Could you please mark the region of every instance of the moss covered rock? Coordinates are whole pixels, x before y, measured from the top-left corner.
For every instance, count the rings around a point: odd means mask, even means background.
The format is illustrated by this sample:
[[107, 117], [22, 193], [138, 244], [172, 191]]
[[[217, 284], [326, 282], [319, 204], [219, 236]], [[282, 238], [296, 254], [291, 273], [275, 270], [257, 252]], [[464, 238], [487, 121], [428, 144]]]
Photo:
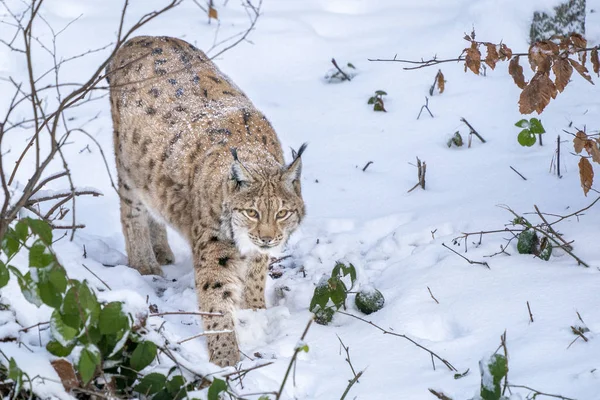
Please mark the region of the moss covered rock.
[[358, 309], [362, 312], [366, 314], [370, 314], [379, 310], [384, 306], [385, 299], [381, 292], [376, 289], [372, 288], [364, 288], [355, 296], [355, 303]]
[[538, 238], [536, 232], [532, 230], [525, 230], [519, 234], [518, 238], [517, 249], [520, 254], [534, 254], [537, 247], [538, 242]]

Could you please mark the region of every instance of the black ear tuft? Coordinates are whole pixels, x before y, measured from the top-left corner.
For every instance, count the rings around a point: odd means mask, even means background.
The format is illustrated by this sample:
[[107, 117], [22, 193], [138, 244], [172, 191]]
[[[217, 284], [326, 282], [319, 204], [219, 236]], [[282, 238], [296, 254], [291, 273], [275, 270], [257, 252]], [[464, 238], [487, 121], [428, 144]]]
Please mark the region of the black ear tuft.
[[237, 149], [232, 147], [230, 150], [232, 155], [234, 159], [231, 170], [231, 177], [236, 183], [236, 187], [239, 188], [243, 187], [247, 185], [253, 181], [252, 175], [248, 169], [242, 164], [238, 158]]
[[295, 158], [301, 157], [307, 146], [309, 144], [305, 142], [305, 143], [302, 144], [296, 154]]

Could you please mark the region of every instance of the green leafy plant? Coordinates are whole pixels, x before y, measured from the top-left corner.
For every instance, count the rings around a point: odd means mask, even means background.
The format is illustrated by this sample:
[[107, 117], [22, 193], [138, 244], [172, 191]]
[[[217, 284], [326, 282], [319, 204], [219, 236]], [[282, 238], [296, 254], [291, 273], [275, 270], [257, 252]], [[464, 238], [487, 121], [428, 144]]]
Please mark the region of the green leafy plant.
[[324, 78], [326, 82], [331, 83], [339, 83], [347, 81], [350, 81], [357, 75], [356, 68], [353, 64], [349, 62], [345, 65], [340, 66], [333, 58], [331, 61], [335, 68], [333, 68], [327, 72]]
[[517, 138], [519, 143], [523, 146], [532, 147], [536, 142], [536, 135], [540, 135], [540, 145], [541, 143], [541, 135], [546, 132], [540, 120], [536, 118], [532, 118], [529, 120], [523, 119], [514, 124], [516, 126], [522, 129]]
[[376, 90], [373, 96], [369, 97], [368, 104], [373, 105], [373, 110], [376, 111], [380, 111], [387, 112], [384, 106], [383, 96], [387, 95], [386, 91], [380, 90]]
[[[191, 387], [181, 375], [170, 376], [174, 369], [167, 376], [155, 373], [143, 376], [139, 373], [156, 359], [158, 347], [155, 343], [145, 340], [138, 332], [144, 326], [134, 326], [132, 316], [124, 311], [121, 302], [100, 303], [86, 281], [70, 279], [52, 250], [52, 232], [49, 224], [43, 221], [26, 218], [9, 227], [0, 245], [0, 252], [6, 256], [6, 262], [0, 261], [0, 288], [9, 282], [11, 272], [16, 279], [26, 300], [39, 307], [44, 304], [53, 309], [49, 323], [52, 338], [46, 345], [47, 351], [57, 357], [67, 357], [78, 347], [79, 355], [73, 368], [79, 374], [81, 386], [95, 385], [99, 388], [107, 383], [113, 386], [118, 394], [138, 393], [157, 400], [183, 398]], [[14, 382], [12, 393], [21, 393], [25, 375], [11, 358], [6, 376]], [[24, 274], [9, 263], [22, 248], [28, 252], [29, 271]], [[101, 374], [104, 382], [93, 383]]]
[[456, 131], [452, 137], [447, 141], [447, 145], [448, 147], [452, 147], [453, 145], [456, 147], [460, 147], [464, 145], [463, 139], [459, 131]]
[[508, 373], [508, 362], [506, 356], [499, 354], [493, 354], [490, 358], [481, 360], [479, 364], [481, 375], [480, 395], [483, 400], [503, 400], [508, 398], [502, 396], [501, 383]]
[[[353, 287], [356, 280], [356, 269], [351, 263], [347, 265], [338, 261], [334, 267], [329, 278], [323, 276], [315, 289], [309, 308], [309, 310], [315, 314], [315, 321], [320, 324], [325, 325], [331, 321], [335, 312], [342, 307], [346, 308], [345, 303], [349, 292]], [[349, 277], [350, 281], [350, 288], [348, 289], [342, 278]]]

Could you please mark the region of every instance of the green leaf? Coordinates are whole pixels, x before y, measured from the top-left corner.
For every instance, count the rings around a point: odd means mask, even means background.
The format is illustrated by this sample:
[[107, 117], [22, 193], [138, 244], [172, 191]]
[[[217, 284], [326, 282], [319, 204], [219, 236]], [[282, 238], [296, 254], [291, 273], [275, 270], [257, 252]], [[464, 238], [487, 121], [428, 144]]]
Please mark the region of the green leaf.
[[135, 392], [146, 395], [150, 395], [155, 394], [162, 390], [165, 386], [166, 381], [166, 377], [164, 375], [157, 373], [152, 373], [143, 377], [139, 383], [133, 389]]
[[30, 218], [26, 218], [25, 220], [27, 224], [28, 224], [30, 228], [32, 233], [36, 235], [47, 245], [52, 245], [52, 230], [50, 226], [47, 222]]
[[152, 362], [156, 357], [157, 351], [157, 347], [153, 342], [149, 341], [145, 341], [138, 344], [131, 356], [130, 366], [137, 371], [140, 371], [152, 363]]
[[2, 248], [6, 254], [9, 259], [13, 257], [19, 250], [21, 245], [14, 232], [10, 227], [5, 236], [2, 242]]
[[227, 387], [226, 382], [220, 379], [216, 378], [215, 377], [208, 391], [208, 400], [219, 400], [219, 394], [224, 391], [226, 391]]
[[315, 289], [309, 308], [310, 312], [314, 312], [318, 305], [321, 308], [325, 308], [330, 298], [330, 293], [328, 284], [320, 282]]
[[58, 310], [55, 309], [51, 315], [50, 324], [51, 331], [54, 338], [62, 345], [66, 347], [70, 345], [72, 340], [77, 336], [79, 330], [69, 326], [64, 322], [63, 317]]
[[17, 238], [23, 243], [26, 241], [29, 232], [28, 230], [28, 226], [26, 222], [22, 220], [20, 220], [16, 225], [14, 230]]
[[184, 378], [180, 375], [176, 375], [169, 380], [166, 385], [168, 393], [171, 395], [170, 400], [179, 400], [185, 397], [187, 393], [185, 386], [185, 382]]
[[21, 370], [17, 365], [15, 360], [11, 357], [9, 361], [9, 365], [8, 376], [11, 379], [16, 382], [21, 379], [23, 374]]
[[368, 101], [368, 104], [374, 104], [376, 100], [376, 97], [374, 96], [372, 97], [370, 97]]
[[41, 240], [37, 240], [31, 247], [29, 250], [29, 263], [30, 267], [43, 268], [49, 266], [55, 259], [54, 255], [50, 252], [48, 248]]
[[377, 90], [376, 89], [375, 94], [380, 96], [384, 95], [388, 95], [387, 94], [385, 91], [381, 90]]
[[355, 67], [352, 63], [348, 62], [347, 65], [349, 68], [356, 69]]
[[385, 112], [385, 110], [381, 102], [379, 101], [377, 101], [374, 105], [374, 111], [381, 111]]
[[64, 270], [59, 264], [54, 264], [49, 270], [45, 268], [37, 270], [38, 277], [38, 281], [37, 285], [41, 300], [50, 307], [57, 308], [62, 304], [62, 298], [67, 285], [67, 278]]
[[98, 327], [92, 325], [88, 325], [86, 330], [81, 331], [80, 335], [79, 340], [82, 344], [91, 344], [98, 345], [102, 338], [103, 337]]
[[297, 347], [298, 352], [299, 351], [308, 353], [309, 351], [309, 346], [306, 344], [302, 344], [302, 345]]
[[266, 396], [268, 395], [264, 395], [258, 398], [260, 399], [257, 400], [270, 400], [270, 397]]
[[330, 292], [330, 297], [332, 301], [338, 309], [344, 305], [347, 295], [347, 290], [346, 286], [342, 280], [336, 276], [335, 277], [331, 277], [328, 281]]
[[40, 298], [43, 303], [53, 308], [58, 308], [62, 303], [62, 295], [50, 281], [46, 281], [44, 282], [39, 282], [37, 286], [38, 288]]
[[530, 125], [529, 130], [534, 134], [542, 134], [546, 132], [542, 125], [540, 120], [536, 118], [531, 118], [530, 121]]
[[529, 121], [525, 120], [527, 119], [523, 119], [519, 121], [514, 125], [520, 128], [527, 129], [529, 129], [530, 126]]
[[99, 326], [100, 330], [103, 335], [116, 333], [120, 331], [127, 330], [129, 327], [129, 320], [122, 310], [122, 303], [118, 302], [111, 302], [104, 306], [99, 315]]
[[47, 343], [46, 347], [47, 351], [54, 355], [58, 357], [66, 357], [71, 354], [71, 352], [75, 346], [75, 343], [66, 347], [62, 345], [57, 341], [54, 340]]
[[38, 288], [36, 284], [33, 280], [30, 272], [24, 275], [16, 268], [9, 265], [8, 267], [12, 273], [16, 276], [22, 293], [26, 300], [31, 303], [39, 307], [43, 304], [40, 298]]
[[62, 266], [56, 264], [50, 271], [48, 277], [50, 283], [62, 294], [64, 294], [68, 283], [67, 279], [66, 272]]
[[536, 143], [536, 139], [535, 135], [531, 133], [531, 131], [524, 129], [519, 133], [518, 138], [518, 142], [523, 146], [531, 147], [532, 146]]
[[11, 357], [9, 364], [8, 377], [14, 381], [14, 385], [11, 389], [14, 395], [13, 398], [14, 399], [18, 398], [15, 396], [18, 395], [21, 391], [22, 386], [23, 382], [23, 373], [17, 365], [15, 360]]
[[82, 317], [81, 312], [79, 308], [77, 299], [77, 295], [79, 284], [77, 283], [72, 286], [67, 292], [64, 298], [61, 309], [64, 322], [69, 326], [78, 330], [82, 327]]
[[349, 275], [351, 280], [351, 285], [353, 286], [356, 279], [356, 271], [355, 267], [351, 263], [347, 267], [344, 263], [338, 262], [333, 269], [331, 275], [332, 277], [340, 275], [340, 271], [344, 277]]
[[87, 346], [81, 352], [78, 364], [78, 371], [81, 376], [84, 385], [87, 385], [92, 379], [95, 375], [97, 368], [100, 366], [101, 358], [99, 350], [94, 346]]
[[6, 286], [9, 280], [10, 276], [8, 269], [5, 264], [1, 261], [0, 262], [0, 288]]
[[480, 396], [484, 400], [497, 400], [501, 399], [501, 381], [506, 375], [508, 371], [508, 364], [505, 356], [498, 354], [494, 354], [487, 360], [480, 360], [480, 367], [482, 376]]

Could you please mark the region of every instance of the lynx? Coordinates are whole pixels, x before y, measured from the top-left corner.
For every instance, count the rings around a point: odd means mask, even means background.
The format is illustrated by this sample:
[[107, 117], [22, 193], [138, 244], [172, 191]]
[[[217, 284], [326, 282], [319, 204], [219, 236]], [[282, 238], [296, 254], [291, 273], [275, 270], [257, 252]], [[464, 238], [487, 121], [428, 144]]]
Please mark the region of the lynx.
[[118, 50], [107, 69], [110, 92], [122, 224], [129, 264], [143, 274], [161, 274], [160, 265], [173, 263], [174, 257], [167, 241], [165, 222], [186, 238], [192, 248], [196, 290], [201, 310], [224, 315], [203, 316], [204, 331], [220, 331], [207, 336], [210, 361], [221, 366], [233, 365], [240, 360], [234, 324], [235, 308], [265, 309], [264, 291], [270, 253], [282, 248], [305, 215], [300, 183], [302, 146], [293, 156], [293, 161], [285, 166], [281, 145], [271, 124], [239, 88], [210, 61], [204, 53], [191, 44], [177, 38], [144, 36], [131, 39]]

